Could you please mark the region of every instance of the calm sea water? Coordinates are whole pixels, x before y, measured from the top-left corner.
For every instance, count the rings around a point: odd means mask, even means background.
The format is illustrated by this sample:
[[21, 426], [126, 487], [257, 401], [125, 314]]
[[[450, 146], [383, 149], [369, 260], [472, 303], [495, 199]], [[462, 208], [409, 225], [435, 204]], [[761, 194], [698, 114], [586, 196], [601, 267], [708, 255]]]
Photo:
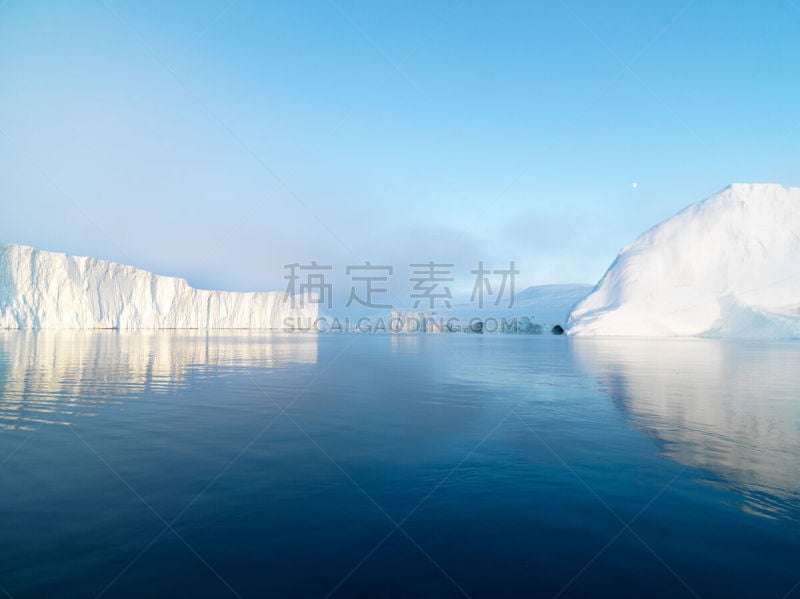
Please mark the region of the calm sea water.
[[0, 596], [23, 597], [509, 596], [702, 597], [800, 597], [800, 348], [800, 344], [698, 341], [605, 341], [546, 336], [431, 335], [425, 336], [138, 333], [9, 333], [0, 335]]

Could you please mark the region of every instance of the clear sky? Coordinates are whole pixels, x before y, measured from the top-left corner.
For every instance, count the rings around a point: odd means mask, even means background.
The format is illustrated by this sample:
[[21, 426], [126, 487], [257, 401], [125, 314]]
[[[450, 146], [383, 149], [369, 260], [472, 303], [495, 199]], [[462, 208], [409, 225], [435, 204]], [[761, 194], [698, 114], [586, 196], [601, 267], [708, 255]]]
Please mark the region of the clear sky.
[[498, 267], [516, 259], [522, 284], [597, 281], [621, 247], [654, 223], [735, 181], [800, 184], [800, 0], [725, 1], [371, 2], [324, 0], [292, 2], [49, 2], [0, 0], [0, 235], [2, 241], [120, 261], [188, 279], [196, 286], [244, 290], [283, 288], [284, 263], [315, 260], [338, 269], [365, 260], [393, 265], [404, 280], [409, 262], [450, 261], [466, 272], [479, 260]]

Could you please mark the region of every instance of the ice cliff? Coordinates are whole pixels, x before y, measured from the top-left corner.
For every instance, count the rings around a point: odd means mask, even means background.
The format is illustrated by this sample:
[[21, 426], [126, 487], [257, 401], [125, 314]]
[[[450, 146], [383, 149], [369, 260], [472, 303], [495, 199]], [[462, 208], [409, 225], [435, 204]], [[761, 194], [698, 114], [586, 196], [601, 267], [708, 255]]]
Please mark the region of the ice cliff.
[[141, 269], [112, 262], [39, 250], [25, 246], [0, 244], [0, 329], [283, 329], [302, 318], [306, 327], [317, 315], [317, 304], [297, 298], [296, 307], [285, 301], [283, 292], [260, 292], [244, 293], [193, 289], [185, 279], [156, 275]]
[[568, 331], [570, 335], [695, 336], [750, 338], [800, 338], [800, 188], [787, 188], [773, 184], [734, 184], [719, 193], [692, 205], [643, 234], [622, 250], [593, 291], [575, 307], [569, 318]]

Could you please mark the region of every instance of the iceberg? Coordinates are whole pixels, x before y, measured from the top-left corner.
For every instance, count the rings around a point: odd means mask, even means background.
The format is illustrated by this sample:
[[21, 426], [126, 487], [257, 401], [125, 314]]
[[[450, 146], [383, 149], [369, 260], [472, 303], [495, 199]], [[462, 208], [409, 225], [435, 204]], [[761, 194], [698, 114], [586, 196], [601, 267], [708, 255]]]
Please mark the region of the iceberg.
[[427, 332], [460, 332], [469, 330], [474, 324], [483, 323], [483, 332], [519, 332], [523, 333], [540, 332], [545, 328], [549, 331], [555, 326], [564, 324], [572, 308], [590, 293], [592, 286], [583, 284], [546, 284], [531, 286], [515, 294], [513, 307], [496, 306], [491, 302], [486, 302], [482, 308], [475, 303], [454, 305], [450, 308], [442, 308], [435, 311], [394, 310], [391, 316], [394, 332], [412, 333]]
[[576, 336], [636, 336], [669, 337], [692, 336], [763, 339], [800, 337], [800, 188], [788, 188], [775, 184], [734, 184], [714, 195], [692, 205], [644, 233], [622, 250], [592, 292], [574, 308], [568, 320], [568, 334]]
[[40, 250], [22, 245], [0, 244], [0, 329], [281, 329], [302, 328], [299, 323], [311, 323], [316, 319], [318, 304], [308, 297], [287, 298], [283, 292], [236, 292], [201, 290], [191, 287], [185, 279], [156, 275], [145, 270], [112, 262]]
[[448, 332], [446, 318], [437, 315], [433, 312], [392, 310], [390, 320], [390, 331], [393, 333], [437, 333]]

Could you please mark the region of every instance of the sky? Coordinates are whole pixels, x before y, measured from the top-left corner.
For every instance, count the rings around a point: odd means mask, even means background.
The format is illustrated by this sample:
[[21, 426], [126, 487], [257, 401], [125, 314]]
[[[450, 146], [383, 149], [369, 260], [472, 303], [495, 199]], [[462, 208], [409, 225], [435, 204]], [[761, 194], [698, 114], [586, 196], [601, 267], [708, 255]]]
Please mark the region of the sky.
[[597, 281], [622, 247], [652, 225], [733, 182], [800, 183], [800, 0], [722, 1], [378, 2], [315, 0], [292, 2], [125, 2], [109, 0], [60, 2], [5, 0], [0, 11], [0, 241], [118, 261], [189, 280], [194, 286], [238, 290], [284, 289], [287, 263], [331, 264], [334, 280], [344, 282], [346, 266], [367, 262], [394, 266], [393, 290], [408, 284], [410, 263], [434, 261], [454, 264], [454, 292], [469, 293], [478, 260], [500, 269], [515, 261], [518, 285]]

